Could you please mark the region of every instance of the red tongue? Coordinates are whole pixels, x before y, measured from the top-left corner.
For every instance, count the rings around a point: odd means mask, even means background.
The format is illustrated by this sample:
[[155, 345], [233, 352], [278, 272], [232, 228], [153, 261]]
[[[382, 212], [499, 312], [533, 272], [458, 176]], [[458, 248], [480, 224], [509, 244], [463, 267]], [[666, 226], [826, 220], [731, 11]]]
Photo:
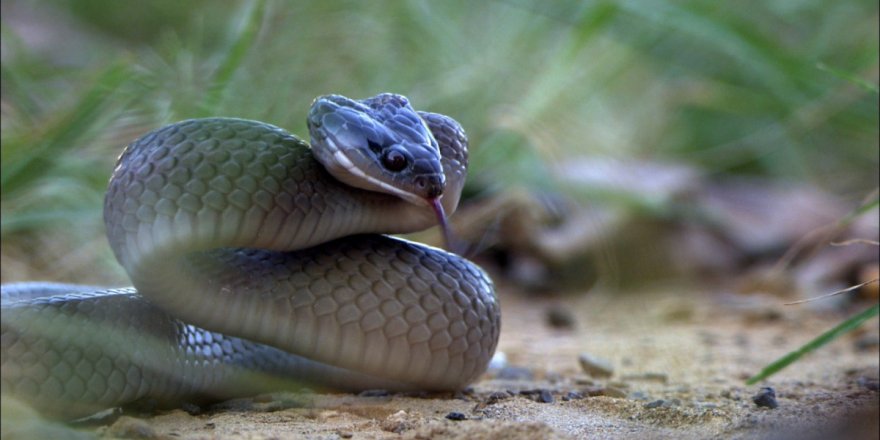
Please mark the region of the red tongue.
[[452, 252], [452, 235], [443, 206], [442, 205], [439, 198], [428, 199], [428, 201], [431, 205], [438, 220], [439, 225], [441, 229], [445, 246], [448, 251]]

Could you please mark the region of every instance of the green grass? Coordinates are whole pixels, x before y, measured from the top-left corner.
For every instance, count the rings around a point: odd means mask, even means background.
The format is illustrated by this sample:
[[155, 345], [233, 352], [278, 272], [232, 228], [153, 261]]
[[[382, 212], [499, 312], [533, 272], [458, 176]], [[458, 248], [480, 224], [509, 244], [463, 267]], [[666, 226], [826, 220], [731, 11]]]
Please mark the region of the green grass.
[[747, 385], [752, 385], [757, 383], [780, 371], [798, 360], [807, 354], [821, 347], [843, 335], [855, 329], [868, 320], [880, 314], [880, 305], [876, 304], [854, 315], [795, 350], [768, 365], [757, 374], [745, 381]]
[[[116, 156], [127, 141], [170, 121], [212, 114], [260, 119], [304, 135], [307, 106], [315, 96], [331, 92], [364, 98], [386, 90], [406, 94], [417, 107], [451, 115], [463, 123], [472, 142], [472, 167], [468, 195], [515, 186], [565, 188], [554, 171], [556, 164], [587, 155], [671, 160], [691, 164], [710, 175], [755, 174], [782, 179], [808, 181], [854, 200], [875, 186], [878, 178], [877, 79], [878, 66], [877, 5], [875, 1], [828, 2], [802, 1], [734, 2], [697, 1], [547, 2], [518, 0], [433, 2], [416, 0], [377, 2], [192, 1], [119, 2], [107, 0], [4, 1], [2, 81], [2, 235], [5, 253], [50, 260], [102, 237], [101, 198]], [[95, 255], [94, 278], [119, 278], [108, 249]], [[76, 273], [50, 273], [53, 278], [77, 277]], [[49, 244], [34, 250], [34, 240]], [[17, 276], [3, 272], [4, 282]]]

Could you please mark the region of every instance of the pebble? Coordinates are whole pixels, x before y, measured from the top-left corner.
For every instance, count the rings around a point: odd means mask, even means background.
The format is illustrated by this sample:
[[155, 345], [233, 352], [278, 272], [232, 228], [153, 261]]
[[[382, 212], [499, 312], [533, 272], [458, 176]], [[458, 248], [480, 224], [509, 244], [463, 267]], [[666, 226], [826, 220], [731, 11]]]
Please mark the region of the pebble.
[[548, 325], [554, 328], [568, 330], [575, 328], [576, 324], [576, 320], [574, 314], [566, 307], [559, 305], [555, 305], [546, 310], [546, 321]]
[[634, 391], [630, 393], [628, 397], [634, 400], [648, 400], [649, 396], [646, 392], [642, 391]]
[[411, 428], [411, 425], [408, 420], [408, 415], [405, 411], [401, 410], [396, 413], [390, 415], [381, 422], [380, 426], [385, 431], [399, 434]]
[[501, 351], [496, 351], [490, 361], [488, 367], [488, 371], [493, 372], [501, 369], [507, 366], [508, 362], [507, 357], [505, 353]]
[[596, 386], [598, 387], [593, 387], [583, 390], [584, 394], [593, 397], [600, 396], [604, 396], [618, 398], [625, 398], [629, 395], [627, 392], [617, 388], [609, 386], [608, 387]]
[[318, 413], [317, 418], [320, 421], [325, 422], [329, 420], [340, 416], [340, 412], [333, 410], [325, 410]]
[[873, 378], [862, 376], [857, 379], [857, 384], [862, 387], [872, 391], [880, 391], [880, 381], [878, 381], [878, 378]]
[[581, 353], [578, 358], [579, 363], [584, 372], [593, 377], [610, 377], [613, 373], [613, 367], [609, 361], [591, 355], [587, 353]]
[[858, 338], [854, 343], [854, 348], [858, 351], [868, 351], [876, 349], [880, 344], [880, 338], [876, 335], [872, 335], [868, 334]]
[[575, 400], [579, 400], [584, 398], [584, 396], [582, 393], [574, 391], [570, 391], [563, 395], [562, 400], [565, 401]]
[[363, 391], [358, 394], [359, 397], [386, 397], [391, 396], [391, 392], [387, 390], [381, 389], [375, 389], [371, 390], [367, 390]]
[[658, 399], [643, 405], [644, 408], [651, 409], [661, 407], [666, 402], [662, 399]]
[[585, 377], [576, 377], [574, 380], [575, 383], [579, 385], [594, 385], [597, 383], [593, 380]]
[[489, 395], [486, 401], [486, 405], [491, 405], [506, 399], [511, 395], [506, 392], [498, 392], [494, 392]]
[[349, 431], [338, 430], [336, 433], [340, 438], [344, 438], [346, 439], [351, 438], [353, 437], [353, 433]]
[[554, 398], [550, 390], [546, 389], [532, 389], [528, 390], [524, 390], [520, 391], [520, 394], [528, 397], [538, 402], [545, 403], [550, 403], [554, 402]]
[[444, 417], [447, 419], [455, 421], [460, 421], [465, 420], [468, 418], [463, 413], [457, 412], [450, 412]]
[[755, 404], [760, 407], [765, 407], [773, 409], [779, 407], [778, 403], [776, 399], [776, 395], [775, 390], [771, 387], [763, 387], [752, 399]]
[[534, 375], [531, 370], [525, 367], [513, 366], [507, 366], [500, 369], [496, 375], [496, 379], [513, 380], [517, 380], [528, 381], [534, 379]]
[[638, 380], [645, 381], [651, 381], [655, 382], [664, 383], [664, 384], [668, 382], [668, 378], [667, 374], [663, 373], [651, 372], [640, 374], [626, 375], [622, 377], [623, 380], [628, 381]]
[[604, 387], [604, 391], [602, 395], [610, 397], [619, 398], [626, 398], [628, 394], [626, 391], [620, 389], [615, 387], [610, 386], [605, 388]]
[[643, 407], [649, 409], [657, 408], [660, 407], [667, 408], [679, 406], [681, 405], [681, 400], [676, 398], [676, 399], [667, 400], [665, 399], [658, 399], [644, 404]]

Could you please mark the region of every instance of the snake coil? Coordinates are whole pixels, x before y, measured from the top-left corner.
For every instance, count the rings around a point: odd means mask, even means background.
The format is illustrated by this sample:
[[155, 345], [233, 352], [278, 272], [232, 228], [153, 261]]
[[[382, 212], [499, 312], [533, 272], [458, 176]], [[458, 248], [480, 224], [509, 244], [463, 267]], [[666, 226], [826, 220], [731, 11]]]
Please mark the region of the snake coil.
[[[68, 418], [87, 415], [100, 409], [148, 399], [167, 404], [222, 398], [300, 385], [347, 390], [451, 390], [463, 387], [484, 372], [496, 346], [500, 328], [500, 314], [492, 283], [481, 269], [462, 257], [434, 248], [379, 234], [412, 232], [436, 224], [429, 209], [397, 195], [352, 186], [337, 179], [313, 155], [316, 132], [333, 140], [375, 136], [379, 129], [338, 122], [336, 113], [321, 113], [312, 128], [313, 147], [276, 126], [248, 120], [217, 118], [182, 121], [150, 132], [128, 146], [117, 162], [106, 197], [104, 214], [109, 242], [135, 287], [114, 289], [46, 283], [25, 283], [2, 286], [2, 392], [25, 401], [47, 415]], [[410, 119], [429, 129], [445, 176], [445, 195], [440, 199], [447, 212], [455, 210], [467, 163], [466, 139], [460, 126], [447, 116], [412, 111], [405, 98], [386, 94], [357, 103], [342, 116], [406, 131]], [[388, 109], [403, 100], [403, 110]], [[320, 97], [312, 107], [325, 104]]]

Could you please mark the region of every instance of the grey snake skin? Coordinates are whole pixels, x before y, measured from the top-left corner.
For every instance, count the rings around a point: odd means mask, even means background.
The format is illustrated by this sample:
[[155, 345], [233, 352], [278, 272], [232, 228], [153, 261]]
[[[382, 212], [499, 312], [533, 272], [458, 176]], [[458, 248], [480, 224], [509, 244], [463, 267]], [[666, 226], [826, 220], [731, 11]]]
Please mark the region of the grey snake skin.
[[[102, 409], [142, 401], [174, 404], [212, 400], [300, 386], [341, 390], [455, 390], [466, 386], [484, 372], [500, 337], [500, 313], [492, 282], [479, 267], [454, 253], [379, 234], [412, 232], [437, 224], [429, 209], [391, 195], [352, 187], [337, 180], [315, 159], [309, 145], [278, 127], [249, 120], [215, 118], [184, 121], [157, 129], [129, 145], [118, 160], [105, 199], [104, 216], [110, 246], [132, 280], [133, 288], [108, 289], [52, 283], [24, 283], [2, 286], [2, 391], [47, 415], [62, 418], [81, 417]], [[454, 211], [467, 166], [466, 138], [459, 125], [446, 116], [417, 112], [439, 144], [448, 190], [440, 200], [448, 213]]]

